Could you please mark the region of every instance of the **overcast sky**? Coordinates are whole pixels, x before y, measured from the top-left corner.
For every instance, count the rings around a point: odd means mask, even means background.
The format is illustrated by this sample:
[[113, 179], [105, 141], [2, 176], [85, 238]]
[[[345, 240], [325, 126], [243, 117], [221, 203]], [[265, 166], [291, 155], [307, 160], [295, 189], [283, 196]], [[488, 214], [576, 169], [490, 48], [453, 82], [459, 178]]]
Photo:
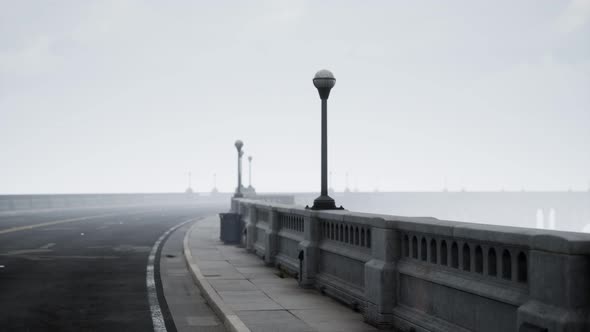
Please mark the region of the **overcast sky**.
[[568, 190], [586, 190], [590, 183], [590, 1], [347, 1], [0, 1], [0, 193], [156, 192], [185, 190], [188, 171], [192, 171], [195, 191], [210, 191], [215, 173], [222, 191], [234, 190], [236, 180], [235, 139], [243, 139], [247, 156], [253, 155], [254, 186], [260, 191], [318, 191], [320, 182], [320, 100], [311, 80], [318, 69], [327, 68], [338, 78], [329, 100], [329, 164], [336, 190], [342, 190], [346, 171], [350, 173], [350, 186], [365, 190], [440, 190], [446, 185], [451, 190]]

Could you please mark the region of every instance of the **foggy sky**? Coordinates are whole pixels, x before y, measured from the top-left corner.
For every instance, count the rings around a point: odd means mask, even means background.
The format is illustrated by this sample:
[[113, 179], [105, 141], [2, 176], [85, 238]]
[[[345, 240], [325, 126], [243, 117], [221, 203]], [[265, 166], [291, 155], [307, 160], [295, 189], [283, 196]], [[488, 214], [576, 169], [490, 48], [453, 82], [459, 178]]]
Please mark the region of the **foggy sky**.
[[209, 192], [216, 172], [220, 190], [231, 191], [235, 187], [236, 153], [232, 142], [242, 138], [247, 156], [253, 155], [254, 186], [260, 191], [319, 191], [320, 163], [320, 100], [311, 80], [318, 69], [329, 68], [338, 79], [329, 99], [329, 165], [336, 190], [343, 190], [345, 173], [350, 172], [350, 186], [365, 190], [441, 190], [445, 185], [451, 190], [567, 190], [586, 190], [590, 184], [590, 1], [387, 1], [66, 1], [0, 1], [0, 193], [156, 192], [185, 190], [188, 172], [192, 170], [194, 190]]

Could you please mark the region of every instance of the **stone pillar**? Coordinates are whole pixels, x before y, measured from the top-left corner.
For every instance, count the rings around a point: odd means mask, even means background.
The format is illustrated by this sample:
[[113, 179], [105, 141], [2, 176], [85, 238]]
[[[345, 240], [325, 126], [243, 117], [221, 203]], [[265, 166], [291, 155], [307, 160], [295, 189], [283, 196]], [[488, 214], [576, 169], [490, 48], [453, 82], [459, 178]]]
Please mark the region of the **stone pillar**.
[[265, 249], [265, 253], [264, 260], [267, 265], [274, 265], [274, 258], [278, 252], [278, 246], [279, 216], [275, 209], [271, 209], [269, 212], [268, 229], [266, 230]]
[[248, 222], [246, 225], [246, 242], [245, 240], [246, 249], [250, 252], [254, 252], [254, 243], [256, 242], [257, 230], [256, 224], [257, 222], [257, 210], [255, 205], [251, 205], [249, 209], [249, 215]]
[[533, 240], [534, 244], [527, 257], [528, 269], [527, 281], [529, 284], [530, 300], [518, 308], [517, 321], [519, 331], [528, 328], [552, 332], [557, 331], [588, 331], [590, 324], [588, 317], [590, 306], [590, 277], [590, 256], [587, 248], [573, 246], [565, 247], [566, 243], [557, 237], [544, 235], [546, 236], [538, 236]]
[[401, 256], [401, 237], [398, 230], [372, 227], [371, 230], [371, 245], [372, 259], [365, 264], [365, 297], [367, 301], [366, 311], [364, 313], [365, 319], [371, 324], [381, 327], [390, 327], [392, 324], [392, 310], [396, 304], [396, 289], [397, 283], [395, 269], [396, 271], [396, 263]]
[[300, 281], [300, 286], [304, 288], [313, 288], [315, 283], [315, 278], [318, 272], [319, 262], [319, 245], [321, 233], [320, 228], [319, 219], [310, 215], [306, 215], [304, 218], [304, 240], [299, 245], [299, 250], [302, 251], [302, 274], [299, 279]]

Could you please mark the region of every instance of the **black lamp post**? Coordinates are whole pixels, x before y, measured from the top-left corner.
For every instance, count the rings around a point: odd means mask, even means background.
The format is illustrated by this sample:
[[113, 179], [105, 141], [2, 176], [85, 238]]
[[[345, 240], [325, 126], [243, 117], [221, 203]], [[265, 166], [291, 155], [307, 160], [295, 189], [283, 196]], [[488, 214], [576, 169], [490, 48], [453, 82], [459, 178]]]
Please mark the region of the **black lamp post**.
[[252, 156], [250, 156], [248, 157], [249, 165], [249, 185], [248, 189], [252, 189], [252, 172], [251, 168], [252, 160], [253, 159]]
[[319, 197], [314, 200], [314, 205], [310, 208], [314, 210], [319, 210], [342, 209], [342, 207], [338, 208], [336, 207], [335, 202], [328, 194], [328, 173], [327, 150], [327, 102], [331, 89], [334, 87], [336, 80], [333, 74], [329, 71], [324, 69], [317, 72], [313, 80], [313, 84], [318, 90], [321, 101], [321, 156], [321, 193]]
[[240, 139], [235, 142], [235, 146], [237, 150], [238, 156], [238, 184], [234, 197], [243, 197], [243, 195], [241, 191], [242, 183], [242, 166], [241, 159], [243, 154], [242, 147], [243, 147], [243, 143]]
[[190, 194], [194, 193], [193, 192], [192, 185], [192, 174], [190, 171], [188, 174], [188, 186], [186, 190], [185, 189], [185, 193]]
[[218, 188], [217, 190], [216, 179], [216, 173], [214, 173], [213, 176], [213, 183], [214, 185], [211, 191], [212, 194], [215, 194], [219, 192]]

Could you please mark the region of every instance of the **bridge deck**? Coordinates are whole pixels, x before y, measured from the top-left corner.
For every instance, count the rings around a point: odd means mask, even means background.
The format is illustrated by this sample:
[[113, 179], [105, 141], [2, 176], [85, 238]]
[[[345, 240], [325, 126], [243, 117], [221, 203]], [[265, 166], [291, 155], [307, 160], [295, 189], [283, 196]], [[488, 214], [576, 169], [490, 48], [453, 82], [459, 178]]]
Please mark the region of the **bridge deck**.
[[260, 258], [237, 246], [223, 245], [219, 240], [219, 217], [212, 217], [199, 221], [189, 232], [187, 242], [191, 253], [189, 257], [201, 282], [206, 284], [211, 296], [216, 297], [217, 303], [221, 307], [222, 315], [238, 318], [238, 324], [254, 331], [372, 331], [377, 329], [365, 323], [361, 314], [326, 296], [313, 289], [301, 289], [295, 279], [285, 276], [281, 277], [276, 268], [266, 266]]

